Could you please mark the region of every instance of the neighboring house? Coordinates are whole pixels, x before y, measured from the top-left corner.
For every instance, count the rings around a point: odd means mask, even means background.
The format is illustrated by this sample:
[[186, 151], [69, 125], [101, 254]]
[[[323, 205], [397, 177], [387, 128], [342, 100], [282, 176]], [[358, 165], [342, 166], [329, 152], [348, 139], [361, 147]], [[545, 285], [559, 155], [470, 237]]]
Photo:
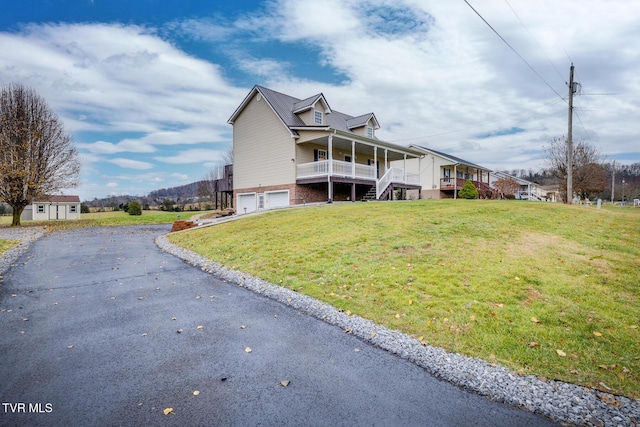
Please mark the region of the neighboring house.
[[515, 199], [528, 200], [545, 201], [551, 198], [546, 191], [541, 188], [538, 184], [501, 172], [493, 172], [491, 176], [491, 186], [493, 186], [496, 181], [500, 179], [511, 179], [515, 181], [519, 184], [519, 188], [515, 194]]
[[45, 196], [36, 200], [25, 208], [21, 216], [21, 220], [53, 220], [80, 219], [81, 209], [81, 204], [79, 196]]
[[475, 187], [480, 191], [491, 191], [490, 182], [491, 170], [455, 156], [417, 145], [412, 145], [408, 147], [422, 154], [422, 158], [407, 160], [407, 170], [412, 173], [420, 174], [421, 180], [421, 191], [420, 198], [434, 199], [449, 198], [457, 198], [457, 193], [467, 180], [471, 180]]
[[[300, 99], [255, 85], [228, 121], [233, 127], [233, 157], [234, 179], [233, 186], [236, 212], [240, 214], [258, 210], [311, 202], [391, 198], [395, 189], [420, 189], [420, 178], [418, 173], [409, 174], [403, 165], [411, 159], [417, 160], [423, 155], [420, 151], [379, 140], [375, 134], [380, 125], [373, 113], [351, 116], [331, 109], [322, 93], [304, 99]], [[392, 168], [391, 161], [400, 161]]]

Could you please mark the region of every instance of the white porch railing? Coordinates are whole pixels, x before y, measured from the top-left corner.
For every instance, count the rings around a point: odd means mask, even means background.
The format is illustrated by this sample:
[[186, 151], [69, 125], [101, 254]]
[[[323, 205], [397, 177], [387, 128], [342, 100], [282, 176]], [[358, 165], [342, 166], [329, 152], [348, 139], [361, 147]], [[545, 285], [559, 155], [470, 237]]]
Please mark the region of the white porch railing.
[[333, 160], [331, 164], [331, 172], [329, 169], [330, 164], [328, 160], [306, 163], [297, 165], [297, 179], [312, 178], [322, 176], [327, 176], [331, 173], [332, 176], [350, 177], [359, 179], [376, 180], [376, 169], [372, 166], [349, 162]]
[[390, 184], [395, 183], [402, 183], [407, 184], [420, 185], [420, 174], [406, 173], [402, 168], [391, 168], [376, 182], [376, 199], [379, 199], [383, 192], [388, 188]]

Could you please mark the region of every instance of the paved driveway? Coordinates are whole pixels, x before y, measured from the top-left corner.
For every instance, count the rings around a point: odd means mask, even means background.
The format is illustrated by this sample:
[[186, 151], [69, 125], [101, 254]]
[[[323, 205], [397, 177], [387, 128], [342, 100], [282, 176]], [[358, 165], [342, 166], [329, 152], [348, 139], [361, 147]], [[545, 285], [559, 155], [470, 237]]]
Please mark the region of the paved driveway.
[[[201, 425], [294, 425], [317, 426], [354, 425], [407, 426], [544, 426], [552, 424], [541, 417], [490, 401], [436, 379], [417, 366], [366, 343], [330, 325], [281, 304], [219, 280], [156, 248], [153, 238], [169, 230], [165, 226], [78, 229], [51, 233], [33, 244], [27, 253], [6, 273], [0, 287], [0, 377], [0, 425], [174, 425], [178, 426]], [[172, 414], [164, 415], [165, 408], [173, 408]]]

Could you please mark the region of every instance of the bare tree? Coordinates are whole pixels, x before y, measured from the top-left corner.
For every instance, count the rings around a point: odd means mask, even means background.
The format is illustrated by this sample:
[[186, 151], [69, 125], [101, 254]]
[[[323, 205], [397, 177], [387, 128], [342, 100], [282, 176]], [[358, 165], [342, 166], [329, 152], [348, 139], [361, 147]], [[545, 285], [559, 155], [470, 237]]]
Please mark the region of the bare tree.
[[64, 129], [63, 123], [47, 104], [35, 91], [20, 84], [11, 84], [0, 89], [0, 201], [4, 201], [13, 208], [12, 226], [20, 226], [20, 217], [25, 207], [38, 197], [49, 195], [64, 189], [77, 186], [80, 167], [80, 162], [72, 138]]
[[515, 195], [518, 190], [519, 190], [520, 186], [518, 182], [515, 179], [508, 177], [504, 178], [500, 178], [496, 180], [493, 186], [500, 194], [504, 196], [509, 195]]
[[[583, 141], [574, 144], [573, 163], [573, 190], [579, 197], [584, 198], [601, 192], [605, 190], [607, 182], [607, 175], [606, 170], [603, 165], [603, 158], [593, 146]], [[564, 137], [555, 137], [552, 142], [546, 150], [549, 164], [549, 171], [558, 181], [563, 200], [567, 203], [568, 199], [574, 195], [567, 195], [567, 149]]]

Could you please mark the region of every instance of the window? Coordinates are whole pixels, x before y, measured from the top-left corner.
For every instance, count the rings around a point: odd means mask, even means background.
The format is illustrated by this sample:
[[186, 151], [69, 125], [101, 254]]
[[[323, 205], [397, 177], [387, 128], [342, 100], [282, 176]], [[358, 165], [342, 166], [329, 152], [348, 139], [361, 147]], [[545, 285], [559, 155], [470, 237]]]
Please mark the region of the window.
[[367, 126], [367, 137], [369, 138], [373, 138], [373, 128], [369, 126]]
[[323, 114], [321, 111], [315, 110], [314, 111], [314, 123], [320, 125], [324, 124], [323, 123]]
[[38, 205], [37, 208], [37, 212], [40, 213], [45, 213], [45, 206], [43, 205]]
[[314, 161], [322, 161], [327, 160], [327, 150], [318, 149], [314, 149]]
[[77, 211], [77, 206], [75, 205], [71, 205], [70, 208], [70, 213], [76, 213]]

